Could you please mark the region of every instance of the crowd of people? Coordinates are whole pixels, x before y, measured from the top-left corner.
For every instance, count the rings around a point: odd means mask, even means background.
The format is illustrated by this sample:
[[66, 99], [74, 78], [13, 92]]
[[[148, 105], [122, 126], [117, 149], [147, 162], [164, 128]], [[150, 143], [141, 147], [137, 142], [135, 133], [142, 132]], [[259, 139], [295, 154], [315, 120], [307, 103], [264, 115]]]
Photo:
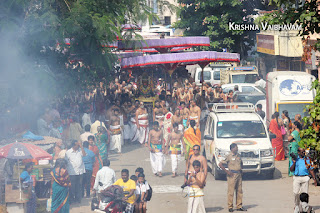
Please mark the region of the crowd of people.
[[[207, 160], [201, 153], [201, 131], [205, 124], [206, 118], [214, 103], [233, 103], [238, 92], [238, 86], [224, 94], [221, 85], [204, 84], [203, 89], [188, 80], [173, 83], [170, 92], [161, 78], [155, 81], [153, 90], [146, 90], [145, 95], [158, 97], [151, 104], [138, 100], [141, 93], [137, 84], [132, 81], [124, 81], [120, 83], [119, 79], [115, 79], [108, 87], [100, 85], [93, 91], [64, 98], [45, 110], [44, 114], [37, 121], [38, 134], [44, 136], [50, 136], [62, 139], [62, 142], [56, 143], [53, 152], [53, 158], [56, 163], [52, 175], [54, 182], [52, 188], [52, 212], [67, 212], [70, 203], [80, 202], [82, 197], [88, 197], [99, 194], [109, 186], [114, 184], [121, 186], [126, 193], [127, 208], [126, 212], [146, 212], [146, 197], [150, 189], [149, 185], [145, 180], [145, 176], [142, 168], [137, 169], [135, 176], [129, 178], [129, 171], [125, 169], [121, 171], [121, 179], [117, 180], [114, 171], [110, 168], [109, 153], [122, 153], [123, 146], [137, 143], [149, 149], [151, 165], [153, 174], [159, 177], [163, 176], [162, 172], [165, 165], [165, 155], [170, 155], [171, 163], [172, 177], [177, 177], [178, 165], [183, 157], [186, 161], [186, 167], [184, 179], [184, 184], [190, 186], [192, 190], [189, 200], [188, 212], [205, 212], [203, 198], [207, 172]], [[302, 128], [301, 116], [296, 114], [295, 121], [291, 122], [287, 111], [283, 111], [281, 120], [278, 112], [274, 113], [269, 129], [277, 137], [272, 140], [272, 144], [276, 151], [275, 160], [284, 160], [286, 151], [290, 159], [289, 168], [290, 175], [294, 175], [293, 166], [296, 160], [291, 157], [290, 153], [298, 154], [299, 132]], [[221, 163], [220, 167], [226, 171], [228, 178], [228, 203], [229, 211], [233, 211], [233, 195], [236, 188], [237, 200], [237, 210], [245, 211], [242, 206], [242, 176], [240, 161], [235, 162], [231, 159], [241, 158], [235, 146], [230, 146], [231, 155], [226, 157], [224, 163], [233, 170], [225, 170]], [[264, 120], [265, 114], [261, 105], [258, 105], [256, 111]], [[292, 141], [285, 145], [284, 141]]]

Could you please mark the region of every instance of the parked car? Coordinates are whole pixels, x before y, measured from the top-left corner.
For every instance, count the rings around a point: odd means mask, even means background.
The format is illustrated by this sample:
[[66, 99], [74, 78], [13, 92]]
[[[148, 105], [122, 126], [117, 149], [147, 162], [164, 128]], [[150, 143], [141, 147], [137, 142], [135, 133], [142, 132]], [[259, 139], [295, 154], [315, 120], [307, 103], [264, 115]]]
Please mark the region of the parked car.
[[244, 83], [240, 83], [236, 84], [225, 84], [221, 86], [222, 89], [224, 93], [228, 93], [231, 89], [233, 92], [235, 85], [238, 85], [239, 91], [240, 92], [250, 93], [253, 92], [257, 92], [266, 94], [266, 93], [265, 89], [254, 84]]
[[[213, 86], [219, 84], [220, 84], [220, 72], [219, 70], [215, 70], [210, 67], [206, 67], [205, 66], [203, 75], [204, 81], [205, 83], [209, 83]], [[197, 86], [200, 86], [202, 82], [201, 79], [201, 74], [202, 70], [201, 68], [197, 68], [196, 70], [195, 77], [195, 82]]]
[[234, 97], [234, 102], [244, 102], [253, 103], [251, 104], [256, 105], [257, 102], [261, 100], [265, 100], [266, 99], [266, 95], [264, 93], [256, 92], [238, 92]]
[[243, 173], [255, 173], [265, 175], [267, 178], [272, 179], [275, 171], [275, 165], [274, 150], [272, 147], [270, 140], [276, 136], [269, 134], [268, 129], [265, 123], [259, 115], [255, 112], [254, 105], [249, 103], [231, 103], [227, 104], [223, 103], [215, 104], [208, 116], [202, 141], [203, 147], [203, 153], [208, 161], [208, 165], [211, 169], [212, 173], [216, 179], [221, 179], [226, 175], [218, 165], [230, 152], [229, 148], [231, 143], [236, 143], [243, 161]]

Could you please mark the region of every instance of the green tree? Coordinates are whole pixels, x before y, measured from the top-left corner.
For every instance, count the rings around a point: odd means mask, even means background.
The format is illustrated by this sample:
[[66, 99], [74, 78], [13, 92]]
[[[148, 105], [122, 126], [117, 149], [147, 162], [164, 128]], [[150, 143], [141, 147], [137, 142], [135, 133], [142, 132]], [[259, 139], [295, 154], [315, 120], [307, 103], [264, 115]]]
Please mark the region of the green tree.
[[[1, 0], [0, 5], [0, 30], [1, 44], [0, 57], [3, 81], [9, 82], [10, 89], [15, 94], [21, 96], [31, 95], [30, 91], [38, 90], [45, 96], [57, 96], [72, 90], [85, 88], [89, 85], [93, 85], [102, 80], [107, 81], [117, 58], [110, 52], [110, 48], [104, 47], [100, 44], [115, 41], [117, 36], [123, 39], [130, 37], [130, 32], [123, 36], [121, 34], [121, 25], [129, 22], [135, 24], [146, 18], [153, 19], [152, 9], [146, 6], [144, 0], [25, 0]], [[65, 38], [70, 38], [70, 45], [65, 44]]]
[[187, 36], [209, 36], [211, 41], [211, 46], [205, 49], [220, 51], [224, 48], [226, 48], [231, 52], [237, 52], [241, 54], [241, 58], [247, 56], [247, 51], [252, 48], [255, 34], [253, 31], [245, 31], [229, 29], [229, 23], [233, 22], [237, 24], [248, 23], [252, 23], [251, 18], [247, 15], [252, 15], [256, 13], [253, 9], [265, 7], [263, 6], [260, 1], [244, 0], [245, 1], [233, 0], [179, 0], [180, 6], [180, 21], [178, 21], [175, 27], [179, 28], [186, 29], [185, 34]]
[[[302, 58], [305, 61], [310, 59], [311, 54], [312, 50], [320, 51], [320, 42], [319, 38], [314, 44], [309, 44], [309, 35], [314, 34], [320, 33], [320, 12], [319, 10], [320, 2], [317, 0], [295, 1], [291, 0], [273, 0], [269, 3], [272, 5], [275, 5], [278, 9], [272, 12], [261, 17], [256, 21], [261, 22], [267, 22], [270, 24], [294, 24], [301, 25], [301, 29], [298, 34], [298, 36], [301, 36], [304, 44], [304, 52]], [[308, 112], [308, 116], [304, 117], [303, 120], [305, 124], [308, 128], [299, 132], [302, 139], [299, 144], [300, 147], [307, 148], [315, 149], [320, 154], [320, 128], [320, 88], [319, 81], [315, 79], [311, 88], [316, 90], [316, 95], [314, 99], [312, 104], [308, 105], [305, 110]]]

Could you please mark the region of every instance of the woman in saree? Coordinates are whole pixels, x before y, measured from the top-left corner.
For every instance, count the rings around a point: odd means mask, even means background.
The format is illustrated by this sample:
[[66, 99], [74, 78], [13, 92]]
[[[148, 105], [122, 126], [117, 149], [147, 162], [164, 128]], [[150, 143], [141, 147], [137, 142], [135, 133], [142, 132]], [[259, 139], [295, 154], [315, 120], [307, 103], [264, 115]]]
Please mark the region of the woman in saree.
[[285, 160], [285, 155], [283, 145], [283, 139], [281, 131], [281, 125], [282, 121], [283, 120], [279, 119], [279, 112], [275, 112], [273, 116], [274, 116], [274, 120], [273, 118], [270, 123], [269, 130], [270, 132], [276, 135], [276, 138], [272, 139], [272, 147], [276, 149], [276, 154], [275, 159], [276, 161], [280, 161]]
[[193, 153], [193, 149], [192, 149], [194, 145], [198, 145], [201, 146], [201, 133], [199, 128], [195, 129], [196, 124], [195, 120], [191, 120], [190, 123], [190, 127], [185, 131], [183, 139], [185, 143], [186, 151], [185, 155], [186, 161]]
[[95, 144], [95, 140], [94, 136], [88, 136], [89, 148], [90, 150], [94, 152], [95, 156], [95, 161], [93, 165], [92, 175], [91, 180], [91, 188], [93, 188], [95, 181], [96, 175], [100, 168], [101, 170], [102, 166], [102, 160], [100, 156], [98, 147]]
[[54, 213], [69, 213], [69, 188], [71, 185], [68, 172], [67, 171], [66, 166], [67, 168], [67, 163], [65, 159], [57, 159], [55, 166], [55, 167], [52, 172], [51, 170], [52, 182], [52, 195], [51, 212]]
[[95, 134], [96, 142], [96, 146], [98, 147], [100, 156], [101, 156], [102, 161], [108, 158], [108, 136], [103, 132], [106, 132], [105, 128], [101, 126], [97, 127], [98, 133]]
[[300, 132], [302, 128], [302, 125], [297, 121], [296, 121], [292, 124], [293, 130], [293, 131], [289, 137], [288, 135], [288, 140], [290, 141], [289, 148], [289, 167], [288, 172], [289, 176], [293, 176], [294, 174], [294, 172], [292, 172], [291, 173], [290, 168], [293, 163], [292, 158], [290, 154], [292, 153], [296, 156], [298, 156], [298, 150], [299, 146], [298, 143], [299, 143], [301, 139], [300, 136]]

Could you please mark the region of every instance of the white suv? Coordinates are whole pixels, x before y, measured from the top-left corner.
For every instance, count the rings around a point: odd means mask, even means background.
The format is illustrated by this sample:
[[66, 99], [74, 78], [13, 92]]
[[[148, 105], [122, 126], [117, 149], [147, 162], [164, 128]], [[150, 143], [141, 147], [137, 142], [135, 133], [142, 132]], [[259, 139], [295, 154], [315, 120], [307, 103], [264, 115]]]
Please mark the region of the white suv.
[[218, 166], [220, 162], [230, 151], [230, 144], [235, 142], [238, 146], [239, 152], [243, 161], [243, 173], [250, 172], [263, 173], [268, 179], [272, 179], [275, 170], [274, 159], [274, 152], [266, 126], [259, 115], [255, 112], [253, 104], [247, 103], [236, 103], [228, 104], [222, 103], [220, 104], [215, 104], [207, 119], [204, 134], [202, 141], [204, 155], [208, 161], [208, 166], [211, 167], [212, 173], [215, 177], [215, 179], [221, 179], [225, 173]]

